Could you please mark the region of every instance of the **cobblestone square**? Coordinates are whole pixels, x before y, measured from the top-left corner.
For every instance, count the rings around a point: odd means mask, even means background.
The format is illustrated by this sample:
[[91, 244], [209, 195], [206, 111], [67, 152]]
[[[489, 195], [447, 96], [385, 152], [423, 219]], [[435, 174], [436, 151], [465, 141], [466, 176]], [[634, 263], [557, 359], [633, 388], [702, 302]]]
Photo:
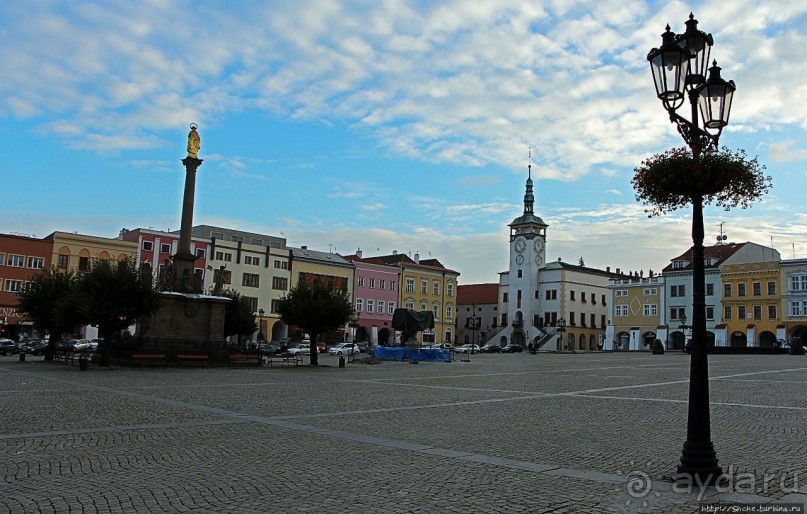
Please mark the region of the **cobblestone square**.
[[530, 354], [472, 355], [469, 362], [352, 364], [340, 369], [335, 358], [322, 354], [319, 368], [89, 368], [43, 362], [40, 358], [0, 357], [0, 512], [20, 513], [171, 512], [228, 513], [294, 512], [385, 513], [410, 512], [697, 512], [700, 504], [807, 503], [807, 358], [800, 356], [710, 356], [712, 436], [721, 465], [729, 474], [717, 487], [688, 489], [671, 481], [685, 437], [689, 367], [689, 356], [680, 353]]

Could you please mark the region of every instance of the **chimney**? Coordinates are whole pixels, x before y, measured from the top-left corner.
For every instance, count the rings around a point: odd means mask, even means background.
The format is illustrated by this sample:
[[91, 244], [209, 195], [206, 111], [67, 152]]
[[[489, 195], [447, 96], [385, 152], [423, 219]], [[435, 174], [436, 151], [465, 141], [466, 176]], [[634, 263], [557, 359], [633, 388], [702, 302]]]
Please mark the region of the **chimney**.
[[306, 244], [305, 246], [301, 246], [302, 251], [303, 250], [307, 250], [308, 248]]
[[616, 273], [617, 275], [621, 274], [621, 272], [620, 268], [616, 268]]
[[396, 255], [398, 254], [397, 250], [393, 250], [392, 255]]
[[357, 248], [356, 255], [360, 260], [362, 257], [362, 252], [360, 248]]
[[610, 273], [610, 266], [607, 266], [606, 268], [606, 272], [609, 273]]
[[416, 252], [414, 255], [414, 259], [415, 263], [419, 263], [419, 253]]

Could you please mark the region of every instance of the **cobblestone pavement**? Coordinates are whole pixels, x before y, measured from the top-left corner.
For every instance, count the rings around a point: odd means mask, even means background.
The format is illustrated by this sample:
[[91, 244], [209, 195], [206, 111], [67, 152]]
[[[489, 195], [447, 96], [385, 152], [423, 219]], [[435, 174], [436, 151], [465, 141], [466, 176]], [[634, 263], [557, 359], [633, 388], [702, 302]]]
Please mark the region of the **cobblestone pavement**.
[[363, 513], [590, 512], [697, 512], [700, 505], [807, 503], [807, 358], [799, 356], [710, 356], [712, 433], [720, 464], [730, 474], [717, 487], [688, 489], [671, 481], [685, 437], [689, 360], [684, 354], [606, 353], [600, 354], [474, 355], [469, 362], [352, 364], [340, 369], [334, 357], [320, 356], [320, 368], [80, 369], [68, 365], [0, 356], [0, 513], [131, 512], [259, 513], [264, 512]]

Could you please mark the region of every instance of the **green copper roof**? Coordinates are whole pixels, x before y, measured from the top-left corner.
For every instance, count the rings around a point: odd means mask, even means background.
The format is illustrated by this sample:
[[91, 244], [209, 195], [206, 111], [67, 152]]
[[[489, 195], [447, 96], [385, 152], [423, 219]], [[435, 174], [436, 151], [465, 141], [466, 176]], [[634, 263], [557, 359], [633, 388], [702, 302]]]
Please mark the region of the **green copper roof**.
[[541, 218], [531, 213], [526, 213], [521, 216], [513, 220], [513, 222], [508, 226], [513, 226], [531, 224], [537, 224], [545, 227], [549, 225], [546, 225]]

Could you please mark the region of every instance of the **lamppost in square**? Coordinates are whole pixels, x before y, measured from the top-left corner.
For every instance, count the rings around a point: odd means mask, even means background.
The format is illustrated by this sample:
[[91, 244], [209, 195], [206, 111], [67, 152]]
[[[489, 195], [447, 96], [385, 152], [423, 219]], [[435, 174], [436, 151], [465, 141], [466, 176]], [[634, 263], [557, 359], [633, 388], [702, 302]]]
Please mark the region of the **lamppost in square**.
[[[720, 133], [728, 123], [735, 86], [733, 82], [723, 80], [716, 62], [707, 70], [713, 37], [697, 29], [697, 21], [691, 13], [684, 33], [675, 35], [667, 25], [661, 47], [652, 49], [648, 56], [657, 95], [678, 131], [690, 149], [695, 161], [708, 150], [717, 150]], [[705, 295], [703, 204], [704, 189], [693, 188], [687, 193], [693, 209], [692, 232], [692, 334], [687, 432], [678, 469], [679, 476], [697, 477], [701, 482], [714, 483], [722, 474], [711, 438], [710, 424]], [[690, 106], [690, 120], [676, 113], [688, 97]], [[704, 125], [701, 129], [699, 117]]]

